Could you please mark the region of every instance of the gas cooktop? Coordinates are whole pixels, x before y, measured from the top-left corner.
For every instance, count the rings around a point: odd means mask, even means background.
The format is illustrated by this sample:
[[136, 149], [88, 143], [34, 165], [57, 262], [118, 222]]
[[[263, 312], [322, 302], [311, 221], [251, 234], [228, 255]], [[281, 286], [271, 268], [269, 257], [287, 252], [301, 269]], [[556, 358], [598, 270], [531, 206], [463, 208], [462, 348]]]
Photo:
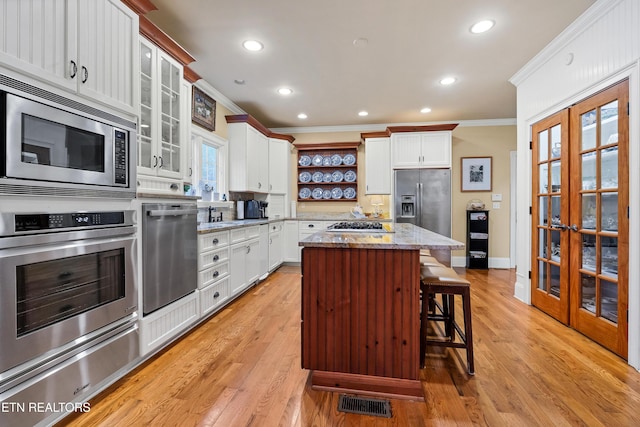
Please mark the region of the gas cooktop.
[[327, 231], [348, 232], [353, 232], [386, 233], [393, 232], [392, 223], [384, 223], [373, 221], [345, 221], [333, 224], [327, 227]]

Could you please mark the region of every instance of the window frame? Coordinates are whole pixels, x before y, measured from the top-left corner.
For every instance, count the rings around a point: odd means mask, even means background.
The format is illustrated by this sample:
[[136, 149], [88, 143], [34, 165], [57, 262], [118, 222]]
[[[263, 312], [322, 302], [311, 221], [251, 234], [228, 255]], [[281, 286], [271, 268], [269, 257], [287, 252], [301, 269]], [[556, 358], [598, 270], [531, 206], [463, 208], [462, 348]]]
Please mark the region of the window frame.
[[228, 173], [227, 169], [228, 159], [228, 141], [216, 134], [203, 129], [198, 126], [192, 125], [191, 134], [191, 148], [193, 155], [193, 180], [192, 184], [195, 189], [196, 195], [201, 196], [201, 190], [199, 185], [202, 175], [202, 146], [203, 144], [215, 147], [218, 151], [217, 160], [217, 177], [218, 187], [216, 191], [222, 197], [223, 193], [228, 195]]

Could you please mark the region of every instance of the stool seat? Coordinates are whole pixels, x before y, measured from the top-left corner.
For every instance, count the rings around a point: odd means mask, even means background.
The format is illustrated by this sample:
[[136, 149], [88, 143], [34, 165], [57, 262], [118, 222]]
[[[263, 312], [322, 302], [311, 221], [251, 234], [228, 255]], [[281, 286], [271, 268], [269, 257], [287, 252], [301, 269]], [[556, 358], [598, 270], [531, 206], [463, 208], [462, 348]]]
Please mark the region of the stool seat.
[[442, 266], [442, 265], [435, 257], [431, 256], [424, 255], [420, 255], [420, 262], [421, 266]]
[[[474, 375], [473, 347], [471, 317], [470, 292], [470, 282], [457, 274], [453, 269], [438, 265], [421, 265], [421, 283], [422, 301], [420, 338], [421, 366], [424, 366], [424, 361], [427, 345], [441, 346], [459, 348], [465, 348], [467, 357], [467, 370], [470, 375]], [[436, 339], [427, 337], [427, 324], [429, 320], [434, 321], [441, 321], [445, 323], [445, 339]], [[455, 319], [455, 295], [461, 295], [464, 318], [464, 331]], [[442, 304], [438, 303], [435, 298], [439, 293], [442, 297]], [[456, 333], [462, 342], [456, 342]], [[440, 313], [436, 313], [436, 306]]]

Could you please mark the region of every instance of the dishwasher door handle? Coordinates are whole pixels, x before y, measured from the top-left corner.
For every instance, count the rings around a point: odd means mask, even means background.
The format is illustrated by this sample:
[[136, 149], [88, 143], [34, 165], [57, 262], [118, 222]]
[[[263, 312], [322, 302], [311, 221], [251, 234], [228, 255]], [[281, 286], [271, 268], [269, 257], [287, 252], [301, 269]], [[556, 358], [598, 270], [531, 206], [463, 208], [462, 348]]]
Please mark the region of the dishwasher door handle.
[[197, 215], [198, 211], [197, 209], [176, 209], [174, 210], [151, 210], [147, 212], [147, 215], [151, 217], [163, 217], [169, 216], [192, 215]]

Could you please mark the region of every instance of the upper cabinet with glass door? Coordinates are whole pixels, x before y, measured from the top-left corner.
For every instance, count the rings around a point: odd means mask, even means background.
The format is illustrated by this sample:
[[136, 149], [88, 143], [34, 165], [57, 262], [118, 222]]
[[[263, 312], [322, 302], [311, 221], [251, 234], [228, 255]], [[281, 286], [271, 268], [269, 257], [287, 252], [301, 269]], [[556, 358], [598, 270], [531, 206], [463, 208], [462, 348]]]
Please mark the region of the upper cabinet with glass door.
[[140, 121], [138, 167], [139, 174], [169, 178], [181, 180], [183, 176], [185, 146], [187, 142], [182, 127], [189, 125], [189, 121], [183, 100], [185, 88], [183, 84], [183, 66], [146, 39], [140, 37], [140, 88], [141, 92], [140, 101]]

